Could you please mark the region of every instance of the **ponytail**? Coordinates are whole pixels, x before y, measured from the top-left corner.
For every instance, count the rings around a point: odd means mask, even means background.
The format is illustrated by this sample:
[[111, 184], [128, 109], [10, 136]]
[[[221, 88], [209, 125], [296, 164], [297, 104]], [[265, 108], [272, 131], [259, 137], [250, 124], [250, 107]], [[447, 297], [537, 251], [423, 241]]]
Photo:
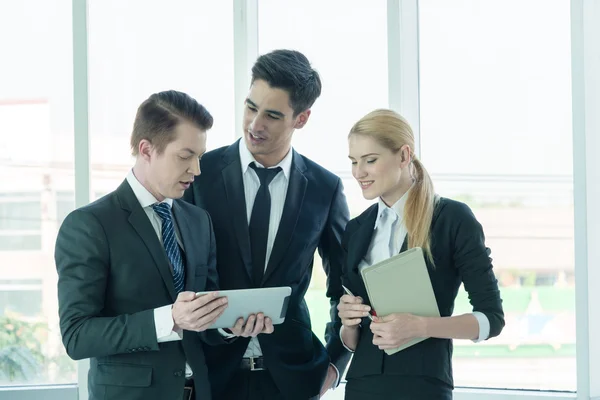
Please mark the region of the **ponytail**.
[[414, 169], [414, 177], [415, 181], [408, 194], [406, 205], [404, 211], [404, 219], [408, 234], [408, 248], [418, 247], [422, 248], [427, 258], [432, 264], [434, 263], [431, 251], [430, 232], [434, 209], [437, 202], [437, 197], [434, 190], [433, 183], [427, 171], [419, 159], [414, 154], [412, 162]]

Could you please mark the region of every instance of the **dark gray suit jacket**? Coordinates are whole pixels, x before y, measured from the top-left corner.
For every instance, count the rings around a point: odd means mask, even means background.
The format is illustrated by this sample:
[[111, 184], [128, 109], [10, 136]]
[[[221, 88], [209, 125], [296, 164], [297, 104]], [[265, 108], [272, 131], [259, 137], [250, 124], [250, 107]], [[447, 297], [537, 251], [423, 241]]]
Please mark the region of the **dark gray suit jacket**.
[[[330, 361], [343, 374], [351, 354], [344, 348], [339, 337], [341, 322], [337, 312], [337, 305], [342, 294], [341, 277], [343, 257], [341, 239], [349, 214], [340, 178], [294, 151], [284, 210], [264, 276], [260, 287], [290, 286], [292, 290], [284, 323], [276, 326], [272, 334], [258, 336], [265, 363], [274, 381], [286, 399], [306, 399], [317, 395], [325, 379]], [[202, 173], [184, 195], [184, 199], [208, 211], [214, 223], [218, 252], [218, 268], [221, 290], [253, 288], [250, 244], [239, 148], [240, 140], [232, 145], [208, 152], [202, 158]], [[219, 398], [229, 385], [241, 384], [234, 378], [249, 342], [249, 338], [239, 338], [226, 346], [204, 346], [209, 367], [210, 381], [215, 398]], [[312, 331], [310, 315], [304, 298], [311, 280], [314, 256], [318, 249], [327, 278], [327, 295], [330, 299], [331, 320], [326, 326], [325, 347]]]
[[[202, 344], [207, 335], [184, 331], [183, 340], [157, 343], [153, 309], [175, 302], [176, 296], [172, 275], [166, 253], [146, 214], [128, 183], [124, 181], [117, 190], [98, 200], [69, 214], [61, 226], [56, 243], [55, 258], [59, 278], [58, 291], [60, 326], [64, 345], [69, 356], [76, 360], [90, 357], [89, 386], [89, 399], [141, 399], [148, 400], [181, 399], [183, 394], [186, 360], [193, 370], [196, 389], [196, 400], [211, 398]], [[216, 250], [211, 221], [206, 211], [176, 199], [173, 203], [173, 212], [182, 240], [186, 270], [185, 290], [192, 291], [214, 290], [219, 286], [216, 271]]]

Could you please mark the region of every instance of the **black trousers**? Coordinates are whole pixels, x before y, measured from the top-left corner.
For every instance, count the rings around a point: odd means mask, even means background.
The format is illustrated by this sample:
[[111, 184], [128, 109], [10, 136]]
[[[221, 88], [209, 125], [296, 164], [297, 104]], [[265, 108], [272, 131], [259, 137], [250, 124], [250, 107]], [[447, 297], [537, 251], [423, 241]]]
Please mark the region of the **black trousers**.
[[[234, 376], [227, 389], [223, 395], [214, 397], [218, 400], [244, 400], [286, 400], [279, 390], [272, 378], [268, 370], [254, 371], [244, 370], [240, 369]], [[306, 400], [318, 400], [318, 395], [312, 399]]]
[[351, 379], [347, 380], [345, 395], [345, 400], [452, 400], [452, 388], [445, 383], [437, 379], [428, 377], [416, 376], [377, 375]]

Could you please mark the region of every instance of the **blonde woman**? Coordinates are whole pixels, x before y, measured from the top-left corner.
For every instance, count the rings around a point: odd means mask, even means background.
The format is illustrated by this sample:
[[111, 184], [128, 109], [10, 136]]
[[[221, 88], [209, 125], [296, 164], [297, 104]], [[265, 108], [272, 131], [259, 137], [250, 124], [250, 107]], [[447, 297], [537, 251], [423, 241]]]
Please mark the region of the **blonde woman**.
[[[356, 297], [344, 294], [337, 309], [343, 324], [339, 334], [345, 346], [355, 354], [347, 374], [346, 399], [392, 399], [396, 400], [411, 399], [444, 400], [452, 398], [453, 382], [451, 359], [452, 355], [452, 339], [467, 339], [481, 341], [498, 335], [504, 327], [504, 316], [497, 281], [493, 272], [489, 249], [485, 246], [482, 228], [467, 205], [450, 199], [438, 197], [426, 169], [414, 153], [414, 138], [411, 128], [404, 118], [391, 110], [375, 110], [356, 122], [349, 135], [349, 157], [352, 163], [352, 172], [367, 199], [379, 199], [376, 203], [347, 224], [342, 243], [345, 253], [342, 282]], [[441, 317], [429, 318], [406, 314], [393, 314], [369, 319], [370, 303], [360, 272], [362, 268], [379, 262], [411, 247], [420, 247], [424, 250], [428, 269]], [[473, 306], [473, 313], [452, 316], [455, 298], [462, 282]], [[383, 351], [419, 337], [428, 339], [390, 356]]]

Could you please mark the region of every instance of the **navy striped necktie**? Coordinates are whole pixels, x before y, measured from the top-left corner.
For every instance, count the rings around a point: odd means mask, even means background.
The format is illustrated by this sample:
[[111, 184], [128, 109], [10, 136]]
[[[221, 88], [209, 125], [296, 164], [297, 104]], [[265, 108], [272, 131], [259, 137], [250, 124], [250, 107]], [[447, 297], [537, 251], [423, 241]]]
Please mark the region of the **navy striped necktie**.
[[180, 248], [176, 238], [174, 224], [171, 211], [171, 207], [168, 203], [163, 202], [152, 205], [152, 207], [162, 220], [162, 235], [163, 245], [173, 269], [173, 281], [176, 292], [179, 293], [184, 290], [184, 276], [185, 272]]

